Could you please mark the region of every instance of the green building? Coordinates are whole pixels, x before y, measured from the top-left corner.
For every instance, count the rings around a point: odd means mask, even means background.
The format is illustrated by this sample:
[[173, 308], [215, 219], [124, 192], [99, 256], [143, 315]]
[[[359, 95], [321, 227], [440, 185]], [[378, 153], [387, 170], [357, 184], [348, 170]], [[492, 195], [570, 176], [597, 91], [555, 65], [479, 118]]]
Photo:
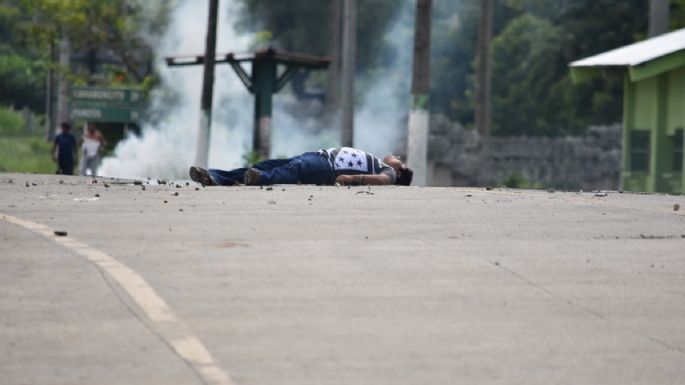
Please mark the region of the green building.
[[685, 117], [685, 29], [679, 30], [574, 62], [570, 64], [572, 77], [575, 82], [580, 82], [599, 75], [606, 70], [618, 70], [624, 73], [624, 114], [622, 185], [625, 190], [685, 194], [685, 178], [683, 172], [685, 161], [683, 156]]

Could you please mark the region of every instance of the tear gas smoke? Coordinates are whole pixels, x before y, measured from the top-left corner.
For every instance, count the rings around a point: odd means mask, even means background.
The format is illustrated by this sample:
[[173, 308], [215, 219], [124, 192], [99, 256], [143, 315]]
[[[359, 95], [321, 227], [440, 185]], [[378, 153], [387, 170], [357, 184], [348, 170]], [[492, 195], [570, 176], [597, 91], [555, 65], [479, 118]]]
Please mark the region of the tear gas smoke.
[[[143, 123], [141, 137], [132, 136], [118, 144], [113, 156], [103, 160], [101, 175], [130, 178], [187, 178], [187, 168], [193, 163], [199, 121], [203, 66], [193, 66], [168, 68], [163, 60], [164, 56], [203, 53], [206, 34], [207, 4], [186, 0], [180, 2], [174, 11], [169, 30], [160, 43], [157, 53], [157, 70], [162, 79], [163, 86], [151, 94], [151, 115], [160, 117]], [[402, 0], [402, 10], [394, 24], [388, 31], [385, 39], [394, 55], [388, 58], [380, 58], [383, 68], [372, 81], [358, 78], [358, 83], [367, 83], [367, 91], [362, 100], [358, 100], [355, 119], [355, 146], [380, 156], [400, 149], [407, 128], [404, 122], [409, 106], [409, 87], [413, 31], [413, 9]], [[215, 72], [214, 100], [209, 160], [209, 167], [226, 169], [241, 166], [243, 155], [250, 150], [253, 124], [253, 98], [228, 65], [217, 65]], [[321, 126], [320, 116], [309, 113], [317, 109], [297, 101], [286, 89], [274, 97], [272, 148], [272, 156], [291, 156], [307, 151], [340, 145], [339, 130]], [[225, 1], [220, 4], [217, 43], [217, 52], [247, 52], [250, 44], [250, 36], [237, 34], [233, 28], [234, 22], [231, 18], [238, 4], [234, 1]], [[176, 104], [169, 95], [177, 96]]]

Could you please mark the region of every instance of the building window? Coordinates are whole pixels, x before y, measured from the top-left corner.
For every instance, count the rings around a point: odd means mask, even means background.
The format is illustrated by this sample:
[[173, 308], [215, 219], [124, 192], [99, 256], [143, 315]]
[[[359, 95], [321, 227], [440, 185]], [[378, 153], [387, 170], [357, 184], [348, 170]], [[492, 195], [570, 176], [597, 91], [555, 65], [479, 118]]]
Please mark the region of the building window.
[[684, 131], [682, 127], [677, 128], [673, 137], [673, 171], [678, 173], [682, 173], [683, 163], [683, 133]]
[[649, 172], [649, 159], [650, 137], [650, 131], [632, 131], [630, 135], [630, 170], [637, 172]]

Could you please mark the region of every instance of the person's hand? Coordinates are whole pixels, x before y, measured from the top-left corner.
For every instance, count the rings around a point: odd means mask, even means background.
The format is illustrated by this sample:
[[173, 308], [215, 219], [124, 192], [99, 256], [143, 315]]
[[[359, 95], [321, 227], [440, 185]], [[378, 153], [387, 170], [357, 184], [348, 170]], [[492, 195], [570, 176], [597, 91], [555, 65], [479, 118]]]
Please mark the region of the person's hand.
[[355, 179], [353, 178], [356, 176], [352, 175], [340, 175], [336, 177], [336, 183], [338, 183], [342, 185], [348, 185], [354, 183]]

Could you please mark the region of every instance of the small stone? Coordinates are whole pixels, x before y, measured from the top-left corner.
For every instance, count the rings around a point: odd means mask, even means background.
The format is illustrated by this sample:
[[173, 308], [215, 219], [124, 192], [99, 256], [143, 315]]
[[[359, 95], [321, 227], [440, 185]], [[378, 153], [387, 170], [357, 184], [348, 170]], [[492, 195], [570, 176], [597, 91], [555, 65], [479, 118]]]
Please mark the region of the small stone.
[[267, 187], [266, 190], [268, 191], [272, 191], [273, 189], [273, 187]]
[[499, 266], [501, 264], [497, 261], [495, 261], [494, 264], [495, 266]]
[[106, 182], [104, 185], [105, 188], [109, 188], [110, 187]]
[[27, 181], [25, 185], [25, 187], [29, 187], [30, 185], [28, 181]]
[[143, 184], [142, 181], [137, 180], [132, 183], [135, 185], [141, 185]]
[[189, 182], [186, 182], [185, 184], [186, 186], [190, 186]]
[[175, 192], [171, 195], [174, 196], [179, 196], [179, 193], [177, 192]]
[[673, 207], [673, 211], [677, 211], [675, 212], [679, 211], [680, 207], [680, 205], [678, 204], [674, 204]]
[[624, 190], [623, 189], [619, 189], [618, 192], [622, 194], [623, 192], [624, 194]]
[[63, 180], [59, 180], [59, 184], [64, 184], [64, 181]]
[[182, 188], [182, 185], [178, 184], [176, 184], [175, 187], [178, 188]]
[[180, 207], [179, 212], [183, 212], [183, 209], [181, 208]]
[[195, 191], [199, 191], [200, 190], [199, 187], [195, 187]]
[[282, 191], [286, 191], [286, 189], [284, 188], [282, 188]]
[[487, 188], [486, 186], [486, 191], [490, 191], [494, 188], [490, 186], [489, 186]]
[[273, 204], [271, 205], [278, 203], [276, 201], [272, 200], [268, 201], [269, 204]]
[[91, 183], [96, 184], [99, 182], [95, 179], [93, 179], [92, 178]]
[[142, 191], [145, 191], [146, 189], [146, 187], [145, 186], [141, 186]]
[[32, 186], [36, 186], [38, 185], [34, 182], [32, 182], [31, 184]]
[[550, 188], [546, 190], [548, 191], [546, 192], [550, 193], [554, 193], [556, 191], [552, 188]]
[[97, 193], [93, 196], [97, 197], [100, 197], [100, 194]]
[[54, 235], [59, 236], [67, 236], [67, 231], [59, 230], [55, 230], [54, 233]]
[[163, 203], [165, 203], [165, 204], [169, 202], [166, 200], [164, 200]]

